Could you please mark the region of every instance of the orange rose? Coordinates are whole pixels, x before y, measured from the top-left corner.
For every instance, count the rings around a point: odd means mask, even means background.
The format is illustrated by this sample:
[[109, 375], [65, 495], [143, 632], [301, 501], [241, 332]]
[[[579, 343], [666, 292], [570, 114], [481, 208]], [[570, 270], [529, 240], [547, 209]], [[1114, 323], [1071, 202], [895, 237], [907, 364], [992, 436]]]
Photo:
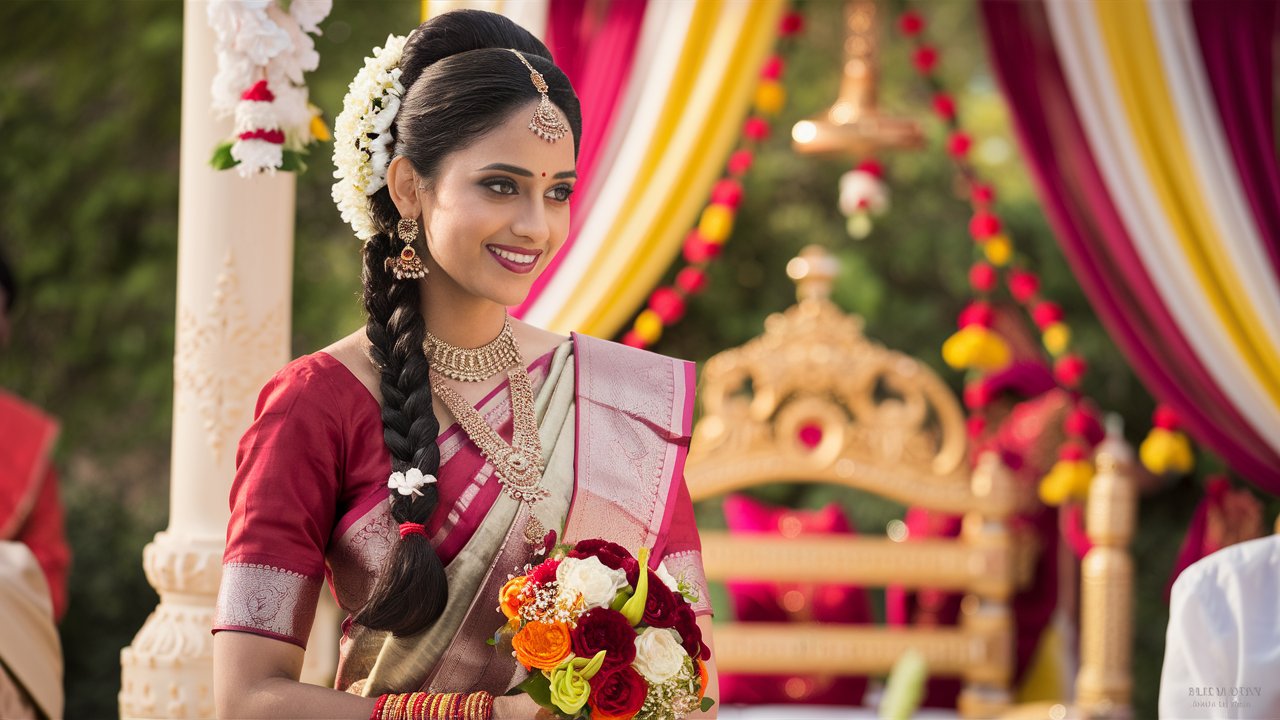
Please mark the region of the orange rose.
[[527, 576], [519, 575], [510, 579], [502, 588], [499, 595], [500, 599], [500, 609], [509, 620], [516, 618], [522, 603], [518, 595], [527, 583]]
[[526, 669], [536, 668], [546, 670], [551, 670], [558, 666], [571, 653], [570, 630], [567, 624], [561, 622], [547, 623], [539, 621], [530, 621], [512, 638], [512, 645], [517, 658]]
[[697, 669], [699, 676], [700, 685], [698, 695], [698, 700], [700, 701], [704, 698], [709, 682], [709, 676], [707, 668], [704, 662], [701, 659], [697, 659]]

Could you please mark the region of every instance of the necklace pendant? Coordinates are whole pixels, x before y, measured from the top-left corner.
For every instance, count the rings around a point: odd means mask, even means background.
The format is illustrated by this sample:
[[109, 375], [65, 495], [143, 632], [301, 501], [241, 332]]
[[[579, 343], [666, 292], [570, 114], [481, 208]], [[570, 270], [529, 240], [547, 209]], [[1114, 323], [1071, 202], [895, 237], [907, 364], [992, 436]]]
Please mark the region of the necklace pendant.
[[546, 529], [536, 516], [530, 514], [528, 523], [525, 528], [524, 535], [527, 543], [534, 548], [540, 548], [543, 546], [547, 533]]

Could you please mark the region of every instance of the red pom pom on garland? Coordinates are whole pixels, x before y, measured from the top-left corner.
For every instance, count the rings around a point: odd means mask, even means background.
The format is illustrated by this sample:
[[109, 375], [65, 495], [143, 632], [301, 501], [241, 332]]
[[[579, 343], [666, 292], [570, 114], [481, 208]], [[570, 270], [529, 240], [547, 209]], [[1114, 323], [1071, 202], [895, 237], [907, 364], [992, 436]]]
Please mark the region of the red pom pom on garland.
[[978, 211], [972, 218], [969, 224], [969, 232], [974, 239], [980, 241], [984, 241], [1000, 232], [1001, 228], [1001, 224], [999, 219], [996, 215], [982, 211]]
[[970, 150], [972, 145], [972, 141], [969, 135], [963, 132], [958, 131], [951, 134], [948, 140], [947, 152], [954, 158], [964, 158]]
[[938, 93], [933, 98], [932, 105], [935, 112], [945, 121], [950, 121], [954, 119], [956, 115], [956, 108], [955, 103], [951, 96], [945, 93]]
[[900, 32], [909, 37], [913, 37], [921, 33], [925, 26], [925, 22], [922, 16], [918, 13], [914, 11], [908, 11], [901, 16], [899, 23]]
[[959, 328], [963, 328], [976, 325], [981, 327], [990, 328], [994, 321], [994, 312], [990, 306], [985, 302], [977, 301], [968, 305], [959, 315], [957, 320]]
[[1037, 304], [1032, 311], [1032, 318], [1036, 325], [1042, 330], [1055, 323], [1063, 320], [1063, 312], [1060, 307], [1054, 302], [1044, 301]]
[[740, 182], [732, 178], [726, 178], [717, 182], [712, 191], [711, 202], [729, 207], [735, 210], [739, 209], [743, 196], [743, 189]]
[[912, 59], [913, 64], [920, 73], [927, 74], [931, 72], [936, 66], [938, 59], [938, 52], [933, 47], [925, 45], [918, 48], [914, 53]]
[[995, 287], [997, 276], [995, 269], [989, 264], [985, 262], [978, 262], [971, 266], [969, 273], [969, 281], [971, 286], [976, 290], [982, 292], [989, 292]]
[[706, 273], [700, 269], [692, 267], [686, 267], [677, 274], [675, 281], [676, 285], [688, 295], [696, 294], [705, 288], [707, 281]]
[[727, 164], [727, 168], [730, 174], [736, 176], [741, 176], [748, 172], [752, 165], [754, 157], [752, 151], [744, 149], [733, 152]]
[[648, 307], [656, 313], [665, 325], [673, 324], [683, 317], [686, 309], [685, 302], [677, 291], [669, 287], [659, 287], [653, 291], [648, 301]]
[[1026, 303], [1034, 297], [1039, 289], [1040, 282], [1038, 277], [1033, 273], [1027, 271], [1015, 270], [1008, 275], [1007, 284], [1011, 295], [1020, 303]]
[[779, 56], [775, 55], [768, 58], [762, 66], [760, 76], [762, 79], [771, 80], [776, 80], [780, 78], [784, 68], [783, 60]]
[[1159, 405], [1153, 414], [1153, 426], [1170, 431], [1178, 431], [1181, 426], [1181, 422], [1176, 412], [1167, 406]]
[[1076, 389], [1087, 370], [1087, 364], [1079, 355], [1071, 354], [1062, 357], [1055, 363], [1054, 374], [1057, 380], [1064, 386], [1070, 389]]
[[758, 142], [766, 139], [770, 132], [769, 124], [763, 118], [753, 117], [747, 120], [744, 126], [744, 135], [750, 139]]

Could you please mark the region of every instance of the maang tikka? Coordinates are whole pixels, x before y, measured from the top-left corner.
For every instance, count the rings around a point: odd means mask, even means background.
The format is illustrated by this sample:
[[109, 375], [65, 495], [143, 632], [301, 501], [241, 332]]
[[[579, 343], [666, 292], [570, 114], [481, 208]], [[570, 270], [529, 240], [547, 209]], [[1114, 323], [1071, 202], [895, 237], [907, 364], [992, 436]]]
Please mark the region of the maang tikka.
[[567, 135], [568, 129], [562, 120], [549, 99], [548, 92], [549, 87], [544, 78], [528, 61], [523, 54], [514, 49], [510, 49], [530, 71], [532, 81], [541, 98], [528, 127], [535, 134], [549, 142], [554, 142]]
[[417, 236], [419, 227], [417, 220], [413, 218], [403, 218], [397, 222], [396, 235], [403, 241], [404, 245], [398, 256], [386, 259], [385, 266], [399, 280], [421, 279], [429, 272], [417, 254], [413, 247], [413, 243]]

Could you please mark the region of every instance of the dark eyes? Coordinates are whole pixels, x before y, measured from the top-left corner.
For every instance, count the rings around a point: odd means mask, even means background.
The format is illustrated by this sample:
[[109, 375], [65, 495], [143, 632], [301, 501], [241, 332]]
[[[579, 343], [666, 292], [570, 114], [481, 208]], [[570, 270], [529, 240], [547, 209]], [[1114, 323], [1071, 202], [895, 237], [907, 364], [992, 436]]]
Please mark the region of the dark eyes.
[[[508, 178], [492, 178], [481, 182], [483, 186], [500, 195], [519, 195], [519, 189], [516, 183]], [[547, 196], [557, 202], [562, 203], [567, 202], [573, 192], [573, 187], [568, 184], [559, 184], [548, 191]]]

